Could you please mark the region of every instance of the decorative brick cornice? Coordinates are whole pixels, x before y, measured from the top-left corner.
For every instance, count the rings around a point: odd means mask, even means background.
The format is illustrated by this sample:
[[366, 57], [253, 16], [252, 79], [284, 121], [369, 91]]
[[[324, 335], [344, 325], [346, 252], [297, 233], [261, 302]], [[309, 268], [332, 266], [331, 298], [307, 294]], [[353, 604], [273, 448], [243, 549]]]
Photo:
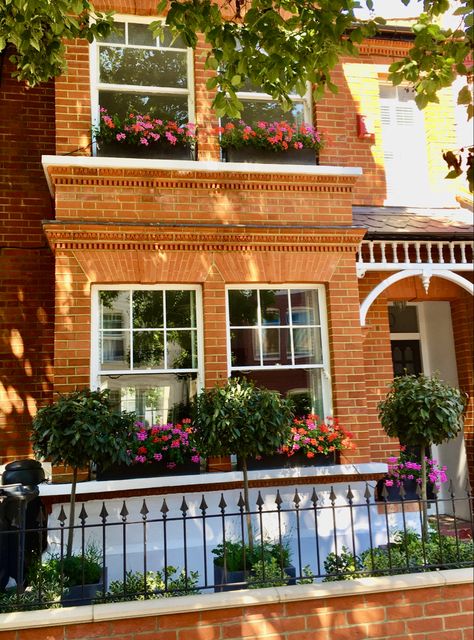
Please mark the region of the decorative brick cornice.
[[402, 58], [406, 56], [411, 47], [412, 49], [413, 43], [409, 41], [405, 42], [398, 40], [394, 37], [393, 41], [385, 39], [370, 39], [359, 45], [359, 51], [360, 55], [365, 56], [371, 55], [394, 58]]
[[246, 169], [231, 169], [224, 163], [214, 163], [213, 170], [206, 170], [206, 163], [190, 162], [183, 163], [183, 169], [177, 166], [172, 168], [155, 167], [97, 166], [105, 158], [73, 158], [52, 157], [56, 161], [51, 164], [45, 164], [46, 175], [52, 192], [63, 186], [74, 186], [78, 188], [133, 188], [170, 190], [175, 189], [188, 189], [212, 191], [244, 191], [299, 192], [350, 193], [360, 172], [354, 168], [314, 167], [301, 166], [301, 170], [295, 170], [294, 164], [290, 169], [260, 171], [252, 168]]
[[251, 251], [268, 252], [272, 251], [321, 252], [353, 252], [358, 249], [364, 230], [349, 228], [315, 229], [262, 227], [256, 228], [176, 228], [157, 225], [150, 226], [132, 225], [127, 226], [93, 225], [78, 223], [67, 224], [52, 221], [43, 224], [46, 235], [53, 250], [125, 250], [152, 251], [183, 251], [242, 252]]
[[61, 173], [58, 167], [50, 176], [54, 185], [93, 186], [113, 187], [174, 189], [178, 188], [215, 190], [280, 191], [293, 191], [342, 193], [351, 191], [356, 178], [349, 177], [305, 176], [259, 173], [240, 173], [217, 176], [213, 173], [197, 172], [190, 172], [183, 176], [176, 173], [164, 171], [122, 171], [125, 175], [118, 176], [116, 171], [112, 169], [101, 169], [97, 175], [91, 175], [87, 171], [76, 169], [71, 173], [65, 171]]

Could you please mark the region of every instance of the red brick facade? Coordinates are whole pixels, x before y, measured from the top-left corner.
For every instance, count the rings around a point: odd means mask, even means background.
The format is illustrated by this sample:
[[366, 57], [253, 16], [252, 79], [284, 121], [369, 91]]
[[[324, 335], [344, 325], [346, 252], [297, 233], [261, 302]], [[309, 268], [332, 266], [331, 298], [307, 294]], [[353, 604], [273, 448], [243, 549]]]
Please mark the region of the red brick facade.
[[53, 379], [54, 282], [54, 257], [46, 241], [41, 222], [55, 216], [41, 163], [41, 155], [54, 153], [54, 130], [55, 126], [54, 89], [53, 83], [28, 91], [10, 76], [12, 69], [5, 54], [1, 73], [0, 94], [0, 457], [3, 461], [27, 456], [30, 452], [28, 430], [37, 407], [52, 399]]
[[[374, 40], [362, 46], [360, 59], [345, 60], [333, 75], [340, 93], [326, 96], [315, 108], [315, 120], [329, 140], [320, 158], [321, 165], [363, 168], [363, 175], [357, 179], [349, 175], [265, 174], [200, 170], [158, 169], [154, 170], [68, 165], [68, 160], [47, 169], [55, 200], [52, 208], [40, 161], [40, 154], [90, 156], [91, 126], [89, 46], [84, 40], [68, 45], [68, 72], [53, 84], [27, 92], [10, 79], [8, 64], [2, 73], [0, 140], [6, 161], [0, 193], [2, 216], [0, 259], [2, 306], [0, 341], [4, 355], [0, 368], [0, 463], [28, 454], [26, 431], [37, 407], [50, 399], [52, 391], [63, 392], [90, 384], [91, 320], [91, 287], [95, 284], [197, 284], [202, 287], [204, 312], [204, 366], [206, 387], [227, 378], [227, 344], [225, 320], [225, 284], [323, 284], [326, 290], [331, 362], [331, 384], [335, 415], [356, 434], [357, 449], [346, 460], [356, 462], [383, 461], [396, 443], [390, 443], [378, 424], [376, 408], [392, 377], [387, 300], [451, 300], [459, 377], [463, 390], [472, 389], [472, 304], [466, 293], [454, 284], [434, 278], [427, 296], [418, 277], [394, 285], [371, 306], [366, 327], [360, 328], [359, 304], [383, 275], [369, 274], [359, 281], [355, 268], [356, 252], [364, 231], [352, 228], [352, 205], [383, 205], [385, 188], [378, 85], [385, 75], [379, 70], [406, 51], [407, 43]], [[211, 108], [212, 94], [204, 86], [209, 72], [203, 69], [202, 48], [194, 56], [196, 122], [199, 126], [199, 160], [219, 161], [219, 148], [215, 132], [218, 122]], [[438, 186], [444, 169], [439, 150], [453, 140], [450, 126], [438, 127], [439, 117], [450, 118], [452, 100], [446, 92], [439, 108], [430, 108], [426, 114], [430, 181]], [[363, 113], [375, 121], [375, 142], [357, 138], [356, 115]], [[99, 2], [97, 8], [113, 8], [120, 12], [135, 12], [136, 2]], [[466, 425], [467, 450], [473, 464], [472, 404]], [[155, 3], [141, 3], [140, 13], [151, 16]], [[57, 219], [41, 228], [41, 219]]]

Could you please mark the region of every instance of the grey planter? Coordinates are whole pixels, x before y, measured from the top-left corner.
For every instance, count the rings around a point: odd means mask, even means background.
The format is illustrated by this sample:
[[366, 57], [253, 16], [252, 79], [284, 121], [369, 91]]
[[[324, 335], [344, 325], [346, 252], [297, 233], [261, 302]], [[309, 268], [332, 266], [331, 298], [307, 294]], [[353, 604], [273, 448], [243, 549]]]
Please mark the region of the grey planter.
[[146, 145], [132, 145], [115, 142], [100, 143], [98, 140], [97, 157], [120, 157], [142, 159], [159, 159], [182, 160], [196, 160], [196, 150], [188, 145], [182, 144], [172, 145], [168, 143], [159, 141], [153, 144]]
[[[249, 570], [245, 571], [224, 571], [224, 567], [217, 565], [214, 561], [214, 592], [223, 592], [241, 589], [247, 589], [248, 587], [246, 583], [251, 572]], [[290, 565], [290, 566], [284, 568], [284, 572], [289, 576], [288, 585], [296, 585], [296, 571], [295, 567]]]
[[237, 149], [229, 147], [223, 150], [223, 159], [227, 162], [274, 164], [316, 165], [318, 161], [316, 150], [311, 149], [290, 149], [286, 151], [277, 151], [244, 147]]

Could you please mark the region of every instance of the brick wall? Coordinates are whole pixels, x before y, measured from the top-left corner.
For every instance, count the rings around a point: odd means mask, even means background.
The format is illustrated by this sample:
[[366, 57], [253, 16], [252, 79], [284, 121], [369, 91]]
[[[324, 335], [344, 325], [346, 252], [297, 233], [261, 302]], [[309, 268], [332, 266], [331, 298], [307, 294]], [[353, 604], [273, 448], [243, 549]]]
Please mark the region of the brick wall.
[[[83, 624], [58, 624], [58, 614], [54, 623], [58, 626], [46, 626], [0, 632], [0, 640], [174, 640], [369, 640], [472, 640], [473, 590], [470, 584], [449, 584], [416, 588], [408, 584], [404, 590], [399, 589], [407, 577], [385, 578], [368, 579], [371, 589], [354, 589], [340, 583], [334, 586], [331, 595], [327, 598], [328, 589], [322, 584], [326, 596], [318, 596], [312, 587], [313, 596], [309, 597], [305, 587], [293, 587], [281, 590], [283, 600], [277, 603], [274, 590], [265, 589], [254, 591], [252, 601], [260, 600], [261, 604], [250, 604], [250, 595], [240, 598], [242, 604], [231, 606], [232, 596], [227, 595], [230, 602], [225, 608], [221, 605], [213, 610], [206, 609], [206, 597], [213, 600], [214, 596], [188, 597], [190, 609], [186, 612], [179, 603], [180, 613], [171, 613], [173, 606], [168, 603], [166, 612], [161, 615], [153, 615], [153, 601], [120, 605], [100, 605], [99, 621]], [[127, 607], [135, 610], [135, 616], [126, 617], [116, 608], [107, 613], [107, 607]], [[301, 596], [299, 600], [291, 601], [291, 592], [298, 589]], [[381, 582], [380, 591], [375, 591], [373, 580]], [[24, 623], [29, 623], [29, 614], [24, 615]], [[392, 580], [393, 590], [389, 586]]]
[[27, 432], [37, 406], [50, 399], [53, 380], [53, 317], [54, 295], [54, 259], [42, 231], [41, 219], [53, 217], [51, 202], [40, 160], [41, 154], [54, 153], [54, 90], [51, 83], [28, 91], [10, 76], [12, 70], [7, 53], [4, 57], [0, 86], [0, 464], [28, 455], [30, 451]]

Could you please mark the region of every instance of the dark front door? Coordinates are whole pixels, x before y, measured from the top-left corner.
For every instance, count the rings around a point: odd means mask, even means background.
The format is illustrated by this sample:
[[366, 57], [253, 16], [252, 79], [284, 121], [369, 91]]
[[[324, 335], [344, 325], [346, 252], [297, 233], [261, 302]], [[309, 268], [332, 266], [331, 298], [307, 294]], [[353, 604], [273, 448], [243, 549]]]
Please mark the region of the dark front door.
[[417, 375], [422, 373], [421, 360], [420, 344], [419, 340], [392, 340], [391, 343], [392, 358], [394, 373], [395, 377], [407, 374], [410, 375], [412, 374]]

